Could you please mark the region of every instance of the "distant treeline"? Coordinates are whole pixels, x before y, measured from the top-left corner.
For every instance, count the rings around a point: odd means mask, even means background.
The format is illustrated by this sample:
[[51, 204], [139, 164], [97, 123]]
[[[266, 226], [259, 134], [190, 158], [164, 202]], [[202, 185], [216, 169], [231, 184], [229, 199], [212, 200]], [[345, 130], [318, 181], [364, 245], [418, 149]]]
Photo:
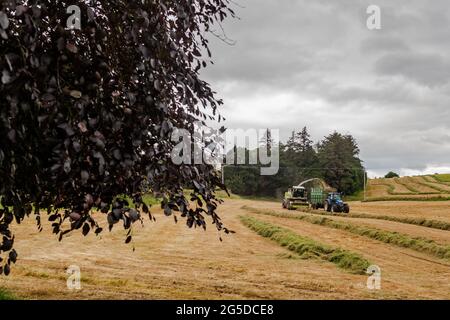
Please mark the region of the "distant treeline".
[[[364, 179], [364, 170], [359, 154], [359, 148], [354, 138], [350, 135], [345, 135], [335, 132], [327, 136], [315, 145], [311, 138], [305, 126], [300, 132], [294, 132], [287, 142], [279, 144], [280, 156], [280, 168], [278, 174], [273, 176], [264, 176], [260, 175], [259, 165], [229, 166], [224, 167], [225, 184], [235, 194], [250, 196], [274, 196], [279, 197], [290, 187], [310, 178], [322, 178], [330, 185], [346, 195], [354, 194], [363, 189]], [[266, 148], [270, 150], [274, 145], [268, 129], [264, 138], [260, 143], [259, 148]], [[245, 149], [247, 160], [251, 153], [258, 152], [258, 149], [251, 150]]]

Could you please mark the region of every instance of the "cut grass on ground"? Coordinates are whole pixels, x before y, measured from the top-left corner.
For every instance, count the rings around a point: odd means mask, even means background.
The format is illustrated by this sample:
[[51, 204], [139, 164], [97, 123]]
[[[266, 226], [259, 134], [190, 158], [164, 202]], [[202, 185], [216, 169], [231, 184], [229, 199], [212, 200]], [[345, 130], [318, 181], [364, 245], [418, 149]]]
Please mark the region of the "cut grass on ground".
[[[387, 201], [391, 200], [400, 201], [408, 201], [412, 200], [425, 201], [446, 201], [450, 200], [450, 192], [448, 188], [450, 185], [450, 174], [446, 175], [435, 175], [392, 178], [369, 179], [367, 187], [367, 191], [370, 196], [364, 200], [368, 202], [375, 201]], [[381, 189], [382, 186], [386, 189]]]
[[414, 194], [417, 195], [433, 195], [438, 194], [441, 192], [434, 189], [433, 190], [435, 191], [429, 192], [422, 192], [413, 187], [414, 184], [419, 186], [422, 185], [423, 187], [423, 184], [418, 183], [414, 181], [412, 181], [410, 177], [405, 177], [403, 178], [394, 178], [394, 181], [399, 184], [403, 186]]
[[433, 256], [450, 261], [450, 246], [446, 246], [440, 245], [431, 240], [423, 238], [414, 238], [404, 234], [382, 230], [381, 229], [359, 226], [349, 223], [336, 221], [332, 219], [323, 217], [319, 217], [311, 215], [301, 214], [282, 213], [266, 210], [262, 210], [246, 206], [241, 208], [253, 213], [274, 216], [283, 218], [296, 219], [319, 225], [330, 227], [336, 229], [344, 230], [355, 234], [398, 246], [411, 249], [420, 252], [426, 253]]
[[262, 236], [270, 239], [276, 242], [282, 246], [296, 253], [303, 259], [318, 258], [334, 263], [341, 268], [356, 274], [364, 274], [371, 263], [359, 255], [355, 253], [338, 248], [334, 248], [316, 241], [312, 239], [301, 236], [287, 229], [268, 223], [256, 219], [248, 216], [241, 216], [240, 218], [243, 224], [257, 233]]
[[393, 196], [377, 197], [369, 198], [361, 202], [375, 202], [394, 201], [432, 201], [430, 202], [439, 201], [450, 201], [450, 196], [439, 196], [419, 197], [414, 197], [414, 194], [410, 197]]
[[[430, 228], [442, 230], [450, 230], [450, 223], [442, 221], [436, 220], [431, 220], [423, 218], [417, 218], [401, 217], [382, 215], [374, 215], [361, 213], [359, 214], [351, 214], [347, 217], [354, 218], [362, 218], [371, 219], [384, 220], [403, 223], [408, 224], [416, 225]], [[316, 212], [313, 213], [317, 214]], [[320, 214], [322, 213], [317, 213]]]
[[1, 288], [0, 289], [0, 300], [14, 300], [16, 299], [14, 295], [7, 291]]
[[393, 184], [385, 182], [378, 182], [371, 184], [374, 186], [383, 186], [387, 188], [387, 192], [389, 195], [396, 196], [406, 196], [415, 195], [416, 193], [410, 191], [406, 192], [395, 192], [395, 187]]
[[360, 191], [352, 195], [344, 196], [344, 200], [347, 201], [363, 201], [364, 199], [364, 191]]
[[[360, 213], [353, 213], [344, 216], [350, 218], [360, 218], [367, 219], [384, 220], [402, 223], [415, 225], [430, 228], [450, 231], [450, 223], [443, 221], [426, 219], [424, 218], [400, 217], [395, 216], [381, 215], [370, 214]], [[308, 210], [300, 210], [308, 213], [319, 215], [328, 216], [331, 214], [325, 212], [321, 212], [317, 210], [313, 211]]]
[[[434, 185], [430, 183], [426, 180], [424, 181], [426, 182], [421, 182], [417, 181], [417, 183], [426, 187], [428, 187], [435, 190], [440, 193], [444, 194], [449, 192], [449, 191], [444, 189], [439, 186]], [[440, 185], [442, 185], [441, 183]]]
[[441, 182], [450, 182], [450, 174], [440, 174], [432, 176], [437, 180]]

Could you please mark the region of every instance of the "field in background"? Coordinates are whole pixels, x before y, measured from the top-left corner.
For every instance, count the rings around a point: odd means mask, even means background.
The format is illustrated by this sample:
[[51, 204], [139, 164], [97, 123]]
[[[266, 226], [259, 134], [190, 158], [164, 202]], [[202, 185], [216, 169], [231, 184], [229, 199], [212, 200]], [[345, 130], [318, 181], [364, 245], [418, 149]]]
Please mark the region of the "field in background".
[[[283, 210], [279, 201], [248, 199], [233, 195], [229, 198], [220, 193], [225, 203], [218, 208], [225, 225], [237, 233], [222, 236], [210, 225], [207, 231], [186, 228], [181, 217], [177, 224], [156, 206], [152, 210], [158, 222], [145, 221], [144, 225], [136, 224], [132, 245], [124, 244], [125, 232], [118, 227], [98, 238], [93, 235], [87, 237], [74, 233], [60, 243], [50, 232], [51, 226], [47, 223], [41, 235], [31, 219], [14, 228], [19, 259], [10, 276], [0, 278], [0, 298], [37, 299], [418, 299], [450, 299], [450, 201], [397, 201], [351, 202], [351, 213], [348, 217], [327, 215], [323, 210], [305, 212]], [[391, 192], [422, 199], [420, 192], [433, 193], [447, 185], [446, 177], [427, 176], [388, 180], [384, 179], [370, 181], [372, 196], [395, 197]], [[79, 265], [82, 273], [82, 291], [69, 291], [66, 285], [66, 269], [71, 265]], [[369, 290], [366, 285], [368, 277], [363, 271], [370, 263], [381, 267], [381, 290]], [[376, 195], [377, 186], [385, 190]], [[99, 214], [102, 225], [106, 224], [104, 217]]]
[[[0, 277], [0, 299], [246, 299], [379, 299], [450, 298], [450, 201], [424, 201], [450, 198], [450, 175], [423, 176], [368, 180], [367, 202], [351, 201], [351, 214], [347, 217], [329, 215], [322, 211], [289, 211], [280, 209], [280, 203], [271, 199], [256, 199], [219, 192], [219, 198], [226, 200], [219, 210], [224, 222], [237, 233], [222, 237], [223, 243], [212, 226], [206, 231], [188, 229], [181, 223], [175, 224], [173, 219], [165, 217], [157, 205], [152, 208], [158, 222], [135, 226], [133, 245], [124, 245], [125, 233], [118, 228], [97, 238], [91, 235], [86, 238], [74, 233], [60, 244], [50, 232], [50, 225], [39, 235], [32, 220], [15, 227], [19, 260], [10, 277]], [[367, 277], [362, 270], [370, 263], [378, 265], [382, 270], [382, 290], [369, 290], [366, 286]], [[69, 291], [66, 286], [66, 270], [69, 265], [79, 265], [82, 271], [82, 291]], [[146, 202], [157, 204], [157, 199], [146, 197]], [[104, 217], [98, 215], [105, 225]]]
[[440, 175], [432, 175], [396, 178], [388, 178], [370, 179], [367, 186], [366, 201], [372, 201], [401, 200], [426, 200], [431, 201], [450, 200], [450, 174], [442, 174]]
[[434, 176], [438, 181], [450, 183], [450, 174], [436, 174], [438, 175], [434, 175]]

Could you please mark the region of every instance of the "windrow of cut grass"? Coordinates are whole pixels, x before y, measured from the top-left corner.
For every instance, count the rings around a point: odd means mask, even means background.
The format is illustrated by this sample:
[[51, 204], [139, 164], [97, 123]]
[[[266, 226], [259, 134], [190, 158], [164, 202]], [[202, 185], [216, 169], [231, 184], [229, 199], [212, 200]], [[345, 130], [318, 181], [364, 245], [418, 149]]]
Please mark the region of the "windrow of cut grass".
[[[394, 181], [399, 184], [403, 186], [414, 194], [419, 195], [430, 195], [439, 194], [440, 192], [435, 189], [431, 188], [428, 186], [418, 183], [415, 181], [410, 178], [412, 177], [404, 177], [402, 178], [394, 178]], [[421, 191], [420, 188], [429, 189], [426, 191]]]
[[403, 196], [426, 195], [437, 195], [441, 193], [446, 193], [446, 191], [441, 188], [430, 185], [424, 180], [415, 180], [419, 177], [404, 177], [400, 178], [381, 179], [371, 180], [369, 184], [369, 188], [372, 186], [382, 186], [386, 187], [387, 194], [391, 196]]
[[[401, 217], [397, 216], [381, 215], [361, 213], [352, 213], [344, 217], [351, 218], [355, 218], [370, 219], [391, 221], [396, 222], [414, 225], [430, 228], [450, 231], [450, 223], [444, 221], [436, 220], [414, 217]], [[328, 216], [331, 214], [323, 212], [316, 210], [312, 211], [307, 209], [305, 210], [300, 210], [303, 212], [309, 213], [317, 215]]]
[[[438, 220], [428, 219], [416, 217], [401, 217], [397, 216], [381, 215], [361, 213], [352, 213], [344, 216], [350, 218], [370, 219], [379, 220], [383, 220], [397, 222], [407, 224], [415, 225], [434, 229], [450, 231], [450, 223], [448, 222]], [[314, 210], [307, 208], [303, 209], [301, 208], [297, 208], [297, 211], [299, 211], [316, 215], [326, 216], [330, 216], [330, 213], [322, 212], [318, 210]], [[246, 205], [242, 208], [246, 209]]]
[[435, 183], [439, 182], [435, 177], [431, 176], [422, 176], [424, 180], [431, 183]]
[[410, 191], [415, 194], [420, 194], [420, 192], [416, 189], [408, 184], [404, 182], [403, 182], [402, 178], [394, 178], [394, 180], [396, 183], [401, 185]]
[[[391, 179], [380, 179], [380, 181], [372, 182], [368, 185], [370, 189], [370, 186], [381, 186], [386, 187], [387, 191], [388, 194], [394, 196], [413, 195], [417, 193], [411, 191], [407, 189], [406, 188], [407, 192], [402, 192], [396, 191], [396, 187], [394, 184], [396, 183]], [[392, 184], [391, 182], [387, 182], [388, 180], [392, 180]], [[397, 185], [403, 186], [404, 185], [398, 184]]]
[[384, 220], [402, 223], [415, 225], [430, 228], [450, 231], [450, 223], [443, 221], [421, 218], [389, 216], [387, 215], [376, 215], [360, 213], [352, 213], [347, 217], [354, 218], [362, 218], [369, 219]]
[[366, 198], [368, 199], [361, 201], [364, 202], [375, 202], [394, 201], [432, 201], [430, 202], [439, 201], [450, 201], [450, 196], [444, 195], [435, 196], [421, 197], [416, 196], [412, 194], [411, 196], [390, 196], [380, 197]]
[[431, 195], [448, 194], [449, 190], [444, 190], [446, 189], [435, 185], [430, 184], [427, 180], [421, 178], [423, 177], [403, 177], [401, 178], [380, 179], [370, 180], [368, 187], [375, 186], [382, 186], [386, 187], [386, 191], [389, 196], [403, 196], [426, 195]]
[[448, 193], [450, 192], [450, 189], [448, 185], [437, 183], [431, 183], [424, 179], [422, 182], [416, 182], [422, 185], [426, 186], [435, 190], [438, 192], [443, 194]]
[[[378, 182], [380, 183], [372, 184], [374, 185], [378, 185], [387, 187], [387, 193], [390, 195], [396, 195], [395, 190], [393, 185], [388, 183]], [[410, 194], [409, 192], [408, 194]]]
[[303, 214], [282, 213], [268, 210], [262, 210], [247, 206], [241, 208], [253, 213], [274, 216], [283, 218], [296, 219], [308, 222], [313, 224], [330, 227], [336, 229], [347, 231], [351, 233], [366, 237], [386, 243], [395, 245], [401, 247], [407, 248], [443, 259], [450, 261], [450, 245], [445, 246], [438, 244], [432, 240], [423, 238], [410, 237], [409, 235], [363, 226], [356, 225], [346, 222], [336, 221], [329, 218]]
[[3, 300], [16, 300], [16, 298], [13, 294], [8, 291], [7, 291], [4, 289], [0, 288], [0, 301]]
[[412, 177], [403, 177], [404, 183], [408, 184], [408, 183], [418, 188], [420, 194], [431, 194], [448, 193], [450, 190], [446, 190], [441, 187], [443, 185], [436, 185], [438, 186], [429, 183], [425, 180], [423, 176], [416, 176]]
[[280, 245], [299, 255], [303, 259], [319, 258], [336, 264], [340, 268], [344, 269], [352, 273], [361, 274], [366, 273], [367, 269], [371, 264], [370, 262], [358, 254], [339, 248], [329, 246], [318, 242], [314, 240], [297, 234], [287, 229], [247, 216], [240, 216], [241, 222], [246, 226], [260, 235], [276, 242]]

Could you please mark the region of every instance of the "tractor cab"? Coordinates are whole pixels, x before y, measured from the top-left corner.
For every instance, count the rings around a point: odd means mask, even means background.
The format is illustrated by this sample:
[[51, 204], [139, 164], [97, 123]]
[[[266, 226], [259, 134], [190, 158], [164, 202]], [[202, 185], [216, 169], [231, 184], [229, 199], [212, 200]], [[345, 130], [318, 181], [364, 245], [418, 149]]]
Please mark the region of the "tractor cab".
[[292, 188], [291, 188], [287, 191], [291, 192], [293, 198], [302, 198], [306, 197], [306, 189], [303, 187], [294, 187]]
[[284, 198], [282, 204], [283, 208], [291, 209], [295, 209], [298, 206], [303, 206], [308, 205], [307, 192], [307, 190], [302, 186], [295, 186], [290, 188], [289, 188], [287, 192], [285, 193]]
[[328, 198], [332, 200], [334, 202], [338, 202], [342, 201], [341, 194], [336, 192], [331, 192], [333, 193], [329, 193]]

